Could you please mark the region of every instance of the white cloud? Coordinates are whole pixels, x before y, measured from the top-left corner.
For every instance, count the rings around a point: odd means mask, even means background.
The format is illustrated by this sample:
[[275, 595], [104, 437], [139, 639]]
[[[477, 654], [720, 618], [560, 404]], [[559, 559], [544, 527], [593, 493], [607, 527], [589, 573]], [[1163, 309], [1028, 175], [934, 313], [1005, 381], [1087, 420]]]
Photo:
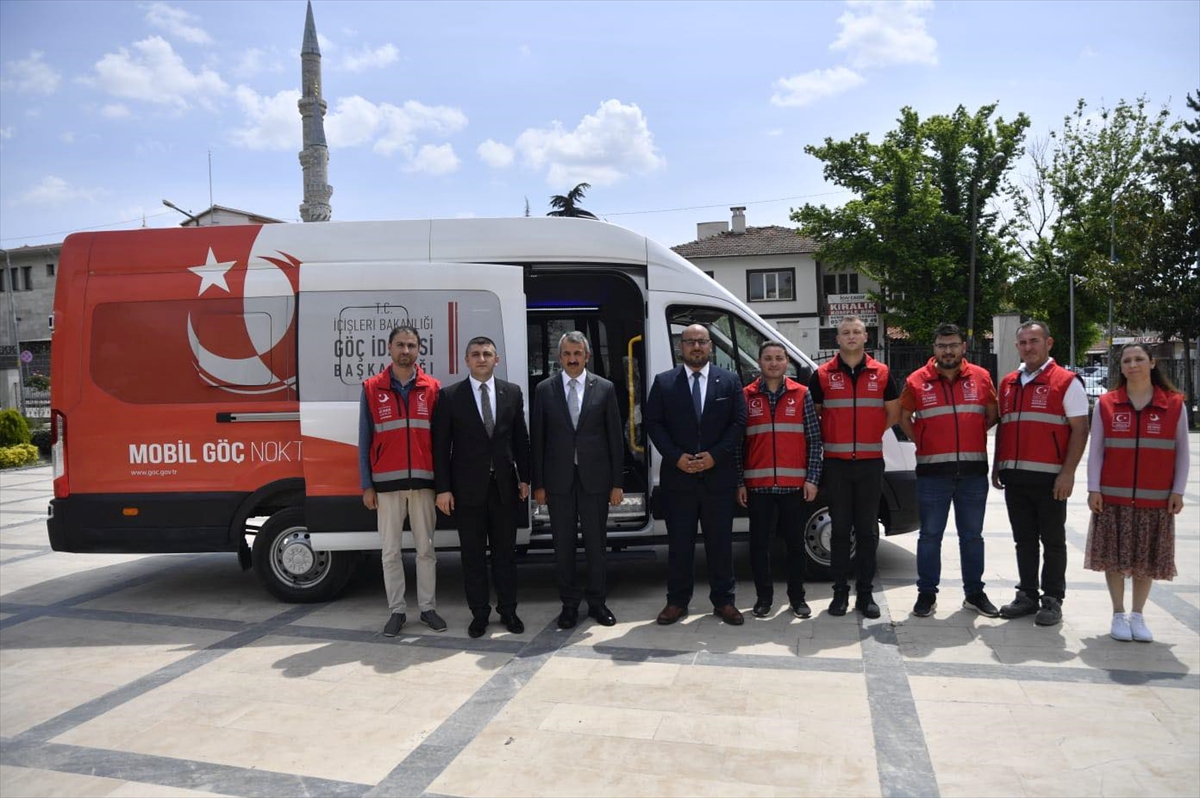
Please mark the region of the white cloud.
[[1079, 54], [1078, 59], [1080, 62], [1091, 61], [1101, 56], [1100, 53], [1089, 45], [1085, 45]]
[[378, 106], [381, 113], [383, 133], [375, 143], [373, 149], [380, 154], [390, 154], [398, 150], [409, 154], [418, 134], [427, 132], [431, 135], [444, 136], [460, 131], [467, 126], [467, 116], [459, 109], [446, 106], [427, 106], [417, 101], [409, 100], [399, 107], [385, 103]]
[[147, 7], [146, 20], [150, 25], [161, 29], [174, 38], [197, 44], [211, 43], [212, 39], [207, 32], [196, 24], [199, 20], [198, 16], [161, 2], [154, 2]]
[[231, 140], [237, 145], [253, 150], [299, 150], [302, 145], [302, 134], [297, 104], [302, 92], [295, 89], [284, 90], [271, 97], [258, 95], [253, 89], [240, 84], [234, 92], [235, 98], [242, 110], [247, 123], [244, 127], [236, 129], [230, 134]]
[[79, 199], [94, 201], [101, 193], [99, 189], [86, 189], [81, 187], [73, 186], [63, 179], [49, 174], [38, 184], [22, 195], [21, 200], [31, 204], [54, 205], [60, 205]]
[[776, 91], [771, 98], [772, 103], [779, 106], [792, 107], [804, 106], [820, 98], [831, 96], [847, 91], [863, 83], [865, 78], [842, 65], [831, 69], [822, 70], [818, 69], [778, 80], [775, 84]]
[[0, 139], [7, 140], [14, 138], [16, 130], [12, 125], [0, 128]]
[[848, 0], [847, 9], [838, 20], [842, 28], [838, 38], [830, 46], [830, 50], [845, 52], [848, 65], [856, 69], [861, 69], [911, 63], [937, 65], [937, 41], [927, 32], [925, 16], [934, 9], [931, 0]]
[[100, 112], [103, 116], [111, 119], [124, 118], [131, 116], [130, 109], [125, 105], [121, 103], [111, 103], [103, 106]]
[[59, 139], [66, 144], [70, 144], [74, 143], [75, 139], [75, 133], [72, 131], [65, 131], [59, 135]]
[[52, 67], [43, 61], [44, 53], [32, 50], [27, 58], [15, 61], [10, 61], [5, 64], [5, 76], [0, 79], [0, 88], [25, 93], [52, 94], [56, 91], [61, 79], [60, 74]]
[[228, 92], [229, 87], [216, 72], [205, 67], [194, 73], [189, 70], [169, 42], [157, 35], [132, 44], [132, 51], [120, 47], [118, 52], [105, 54], [95, 65], [95, 75], [82, 79], [86, 83], [96, 86], [115, 97], [171, 106], [178, 110], [185, 110], [194, 103], [206, 108], [212, 108], [214, 99]]
[[405, 172], [423, 173], [435, 176], [445, 175], [456, 171], [462, 163], [455, 154], [451, 144], [446, 143], [441, 145], [423, 145], [405, 168]]
[[782, 128], [774, 128], [766, 131], [766, 135], [769, 137], [779, 137], [783, 135], [784, 131]]
[[625, 105], [615, 98], [601, 103], [596, 113], [585, 116], [574, 130], [566, 131], [557, 120], [548, 128], [529, 128], [517, 138], [515, 149], [521, 154], [523, 163], [538, 170], [547, 169], [547, 184], [561, 188], [585, 181], [599, 186], [612, 184], [632, 173], [645, 173], [661, 168], [666, 163], [654, 146], [653, 136], [639, 107], [635, 104]]
[[480, 159], [489, 166], [495, 168], [508, 168], [514, 160], [514, 152], [512, 148], [489, 138], [478, 146], [477, 153]]
[[259, 48], [249, 48], [242, 53], [232, 70], [233, 74], [240, 79], [246, 80], [262, 73], [271, 73], [275, 74], [283, 72], [284, 67], [278, 52], [275, 48], [271, 48], [270, 52]]
[[[411, 100], [400, 106], [384, 103], [376, 104], [358, 95], [338, 99], [324, 121], [327, 142], [330, 148], [353, 147], [371, 143], [377, 154], [390, 155], [398, 151], [407, 158], [413, 158], [415, 145], [422, 134], [445, 136], [462, 130], [467, 124], [467, 117], [460, 109], [443, 106], [428, 106]], [[248, 86], [239, 85], [235, 91], [235, 97], [244, 114], [246, 124], [232, 133], [232, 141], [248, 149], [299, 150], [303, 143], [297, 103], [301, 95], [298, 90], [284, 90], [271, 97], [259, 95]]]
[[341, 60], [341, 69], [352, 72], [360, 72], [370, 68], [380, 68], [395, 62], [399, 59], [399, 51], [393, 44], [389, 43], [373, 49], [365, 46], [356, 53], [347, 53]]
[[525, 44], [519, 45], [518, 51], [521, 56], [527, 58], [532, 55], [532, 51], [529, 45]]

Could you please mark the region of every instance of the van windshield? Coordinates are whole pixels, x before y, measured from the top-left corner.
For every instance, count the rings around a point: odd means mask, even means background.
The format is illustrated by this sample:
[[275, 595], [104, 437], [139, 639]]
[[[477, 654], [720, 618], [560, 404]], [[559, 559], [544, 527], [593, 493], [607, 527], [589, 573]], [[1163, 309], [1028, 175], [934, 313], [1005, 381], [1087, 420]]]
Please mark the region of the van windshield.
[[[706, 325], [709, 329], [712, 340], [713, 361], [716, 365], [737, 373], [745, 385], [760, 376], [757, 360], [760, 345], [769, 339], [768, 335], [735, 313], [724, 309], [695, 305], [668, 307], [668, 321], [672, 343], [673, 362], [677, 364], [681, 362], [679, 354], [679, 340], [686, 326], [698, 323]], [[810, 365], [791, 357], [786, 375], [806, 385], [812, 371]]]

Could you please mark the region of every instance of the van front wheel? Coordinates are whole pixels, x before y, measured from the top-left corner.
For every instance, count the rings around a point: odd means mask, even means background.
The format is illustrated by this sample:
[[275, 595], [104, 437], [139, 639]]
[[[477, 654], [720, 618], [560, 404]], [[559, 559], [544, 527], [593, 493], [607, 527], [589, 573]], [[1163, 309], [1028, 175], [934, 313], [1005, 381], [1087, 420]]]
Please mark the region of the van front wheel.
[[[803, 528], [803, 542], [806, 558], [806, 581], [815, 581], [829, 578], [832, 552], [832, 522], [829, 508], [822, 495], [818, 499]], [[851, 562], [852, 568], [856, 551], [854, 536], [851, 532]]]
[[341, 591], [352, 575], [356, 559], [354, 552], [314, 551], [311, 546], [302, 508], [290, 507], [273, 514], [255, 535], [252, 560], [256, 574], [267, 591], [280, 600], [293, 603], [311, 603], [331, 600]]

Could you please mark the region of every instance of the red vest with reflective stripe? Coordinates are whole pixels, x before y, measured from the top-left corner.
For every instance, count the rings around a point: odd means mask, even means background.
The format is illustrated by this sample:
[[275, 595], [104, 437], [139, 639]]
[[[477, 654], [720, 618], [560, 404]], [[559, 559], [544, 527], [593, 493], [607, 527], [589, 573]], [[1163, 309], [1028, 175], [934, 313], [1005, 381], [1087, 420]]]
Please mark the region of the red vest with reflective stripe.
[[806, 481], [807, 447], [804, 425], [804, 401], [808, 392], [806, 387], [785, 376], [783, 393], [777, 402], [773, 414], [767, 394], [760, 390], [761, 379], [753, 382], [744, 389], [747, 406], [747, 420], [743, 453], [743, 480], [746, 488], [789, 487], [802, 487]]
[[883, 458], [882, 439], [887, 429], [884, 397], [889, 377], [889, 367], [864, 354], [864, 365], [857, 379], [853, 378], [842, 369], [840, 357], [836, 356], [820, 366], [816, 372], [823, 395], [821, 414], [822, 441], [826, 458], [854, 460]]
[[1151, 401], [1140, 411], [1134, 409], [1128, 398], [1126, 389], [1122, 387], [1099, 398], [1100, 416], [1104, 437], [1104, 455], [1100, 481], [1100, 491], [1106, 503], [1159, 508], [1166, 507], [1174, 480], [1175, 456], [1175, 436], [1182, 408], [1182, 395], [1155, 387]]
[[999, 391], [999, 441], [997, 458], [999, 470], [1020, 470], [1052, 474], [1059, 474], [1066, 458], [1070, 429], [1064, 409], [1064, 398], [1076, 375], [1051, 361], [1033, 380], [1023, 386], [1020, 377], [1022, 370], [1017, 370], [1002, 380]]
[[927, 365], [908, 376], [906, 383], [915, 400], [914, 428], [918, 474], [987, 474], [987, 423], [986, 410], [993, 392], [991, 378], [986, 370], [965, 360], [953, 381], [944, 380], [935, 367], [935, 359], [931, 358]]
[[432, 487], [434, 476], [431, 434], [431, 420], [440, 387], [439, 382], [416, 366], [416, 381], [409, 391], [407, 403], [403, 402], [399, 393], [391, 388], [391, 366], [364, 381], [364, 388], [373, 427], [373, 434], [370, 461], [373, 483], [377, 491], [388, 491]]

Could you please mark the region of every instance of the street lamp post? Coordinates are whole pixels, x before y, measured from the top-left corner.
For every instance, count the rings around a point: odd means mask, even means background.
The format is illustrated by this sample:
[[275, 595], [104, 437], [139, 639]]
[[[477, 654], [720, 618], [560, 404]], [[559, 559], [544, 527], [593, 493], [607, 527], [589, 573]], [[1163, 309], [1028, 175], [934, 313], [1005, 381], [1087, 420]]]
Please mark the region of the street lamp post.
[[970, 185], [970, 201], [971, 207], [970, 230], [969, 271], [968, 302], [967, 337], [968, 348], [973, 346], [975, 311], [977, 227], [978, 206], [976, 196], [978, 183], [984, 174], [1004, 159], [1003, 153], [996, 153], [992, 157], [978, 174], [972, 178]]
[[180, 213], [185, 216], [199, 227], [201, 224], [200, 219], [186, 211], [185, 211], [166, 199], [163, 199], [161, 204]]
[[1069, 367], [1073, 370], [1076, 364], [1076, 335], [1075, 312], [1075, 286], [1077, 279], [1080, 284], [1087, 282], [1088, 278], [1071, 273], [1068, 275], [1069, 281], [1069, 294], [1070, 360]]

